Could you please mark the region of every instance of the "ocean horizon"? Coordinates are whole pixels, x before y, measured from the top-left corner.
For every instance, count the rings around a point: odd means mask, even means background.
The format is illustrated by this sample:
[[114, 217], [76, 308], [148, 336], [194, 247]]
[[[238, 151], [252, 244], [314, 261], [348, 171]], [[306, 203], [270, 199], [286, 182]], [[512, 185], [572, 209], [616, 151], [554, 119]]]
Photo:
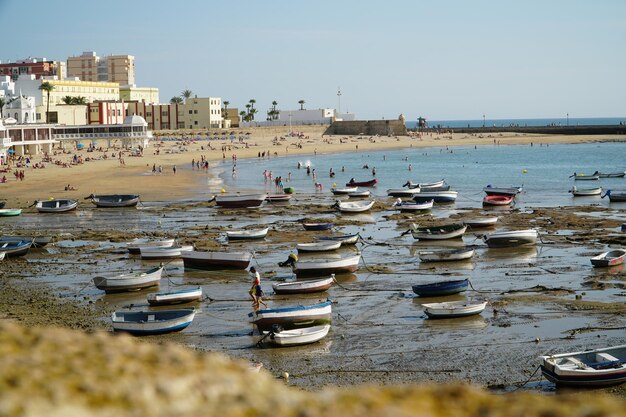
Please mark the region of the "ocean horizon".
[[[487, 118], [483, 119], [451, 120], [427, 120], [428, 127], [457, 128], [501, 127], [556, 126], [579, 126], [592, 125], [594, 126], [626, 124], [626, 116], [624, 117], [608, 117], [586, 118], [532, 118], [510, 119], [491, 119]], [[408, 129], [417, 127], [417, 121], [407, 121], [405, 124]]]

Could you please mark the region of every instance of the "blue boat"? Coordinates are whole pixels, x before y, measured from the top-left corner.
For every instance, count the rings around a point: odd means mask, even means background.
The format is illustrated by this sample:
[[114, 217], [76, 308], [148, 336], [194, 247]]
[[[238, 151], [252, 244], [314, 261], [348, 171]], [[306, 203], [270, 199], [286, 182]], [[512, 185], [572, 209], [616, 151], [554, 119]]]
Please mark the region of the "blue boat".
[[422, 203], [433, 199], [435, 203], [450, 203], [456, 201], [458, 193], [455, 191], [435, 191], [425, 190], [418, 193], [412, 199], [417, 203]]
[[250, 323], [255, 324], [260, 331], [270, 331], [274, 325], [278, 325], [287, 330], [298, 328], [323, 325], [331, 323], [332, 301], [326, 301], [324, 302], [312, 305], [260, 310], [255, 311], [248, 314]]
[[162, 310], [156, 311], [119, 311], [112, 313], [112, 323], [114, 331], [127, 332], [134, 335], [154, 335], [175, 332], [183, 330], [191, 324], [195, 316], [196, 310], [192, 308], [190, 309]]
[[413, 285], [412, 288], [415, 293], [421, 297], [440, 296], [449, 295], [458, 293], [468, 290], [469, 279], [464, 279], [462, 280], [458, 280], [444, 281], [432, 283]]
[[333, 227], [333, 223], [303, 223], [303, 228], [304, 226], [305, 230], [311, 231], [326, 230], [330, 229]]
[[34, 242], [31, 240], [0, 240], [0, 252], [4, 252], [6, 257], [16, 257], [26, 255]]

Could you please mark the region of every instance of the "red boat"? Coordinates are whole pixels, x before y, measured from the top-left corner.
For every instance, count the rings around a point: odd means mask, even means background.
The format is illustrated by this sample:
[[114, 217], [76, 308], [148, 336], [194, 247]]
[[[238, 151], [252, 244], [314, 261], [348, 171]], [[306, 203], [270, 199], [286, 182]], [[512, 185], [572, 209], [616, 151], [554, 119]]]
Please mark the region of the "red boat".
[[513, 202], [514, 198], [513, 196], [501, 195], [486, 195], [483, 200], [483, 206], [502, 206], [509, 205]]
[[376, 180], [378, 179], [374, 179], [367, 181], [358, 182], [353, 179], [355, 178], [353, 178], [345, 185], [348, 187], [355, 187], [353, 186], [362, 187], [372, 187], [376, 185], [378, 181]]

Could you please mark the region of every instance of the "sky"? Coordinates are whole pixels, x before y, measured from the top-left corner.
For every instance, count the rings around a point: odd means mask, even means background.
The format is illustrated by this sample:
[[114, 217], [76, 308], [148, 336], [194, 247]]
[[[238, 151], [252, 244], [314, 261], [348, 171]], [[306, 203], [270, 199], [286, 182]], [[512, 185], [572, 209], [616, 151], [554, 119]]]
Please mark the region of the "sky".
[[251, 1], [180, 0], [176, 2], [157, 0], [109, 0], [105, 2], [30, 0], [0, 0], [0, 24], [6, 36], [0, 47], [0, 61], [7, 62], [34, 56], [60, 61], [87, 51], [96, 51], [99, 56], [126, 54], [135, 56], [137, 86], [159, 88], [162, 103], [188, 89], [199, 97], [219, 97], [230, 102], [229, 107], [243, 108], [253, 98], [262, 120], [274, 99], [281, 110], [299, 109], [298, 100], [304, 100], [306, 109], [333, 108], [354, 113], [358, 119], [394, 119], [403, 113], [408, 121], [422, 116], [432, 120], [530, 118], [571, 117], [622, 117], [626, 115], [626, 0], [537, 0], [457, 0], [339, 1], [321, 0], [301, 2], [283, 0]]

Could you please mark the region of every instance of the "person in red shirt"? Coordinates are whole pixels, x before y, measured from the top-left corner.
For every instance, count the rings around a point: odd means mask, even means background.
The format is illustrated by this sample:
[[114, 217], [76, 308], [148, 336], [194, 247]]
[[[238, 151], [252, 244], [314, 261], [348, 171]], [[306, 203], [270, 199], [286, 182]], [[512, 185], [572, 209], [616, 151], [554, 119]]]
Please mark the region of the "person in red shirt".
[[264, 294], [261, 287], [260, 282], [260, 274], [256, 271], [255, 267], [250, 267], [250, 273], [254, 274], [253, 281], [249, 293], [253, 301], [253, 309], [258, 310], [261, 304], [267, 309], [267, 305], [262, 299]]

